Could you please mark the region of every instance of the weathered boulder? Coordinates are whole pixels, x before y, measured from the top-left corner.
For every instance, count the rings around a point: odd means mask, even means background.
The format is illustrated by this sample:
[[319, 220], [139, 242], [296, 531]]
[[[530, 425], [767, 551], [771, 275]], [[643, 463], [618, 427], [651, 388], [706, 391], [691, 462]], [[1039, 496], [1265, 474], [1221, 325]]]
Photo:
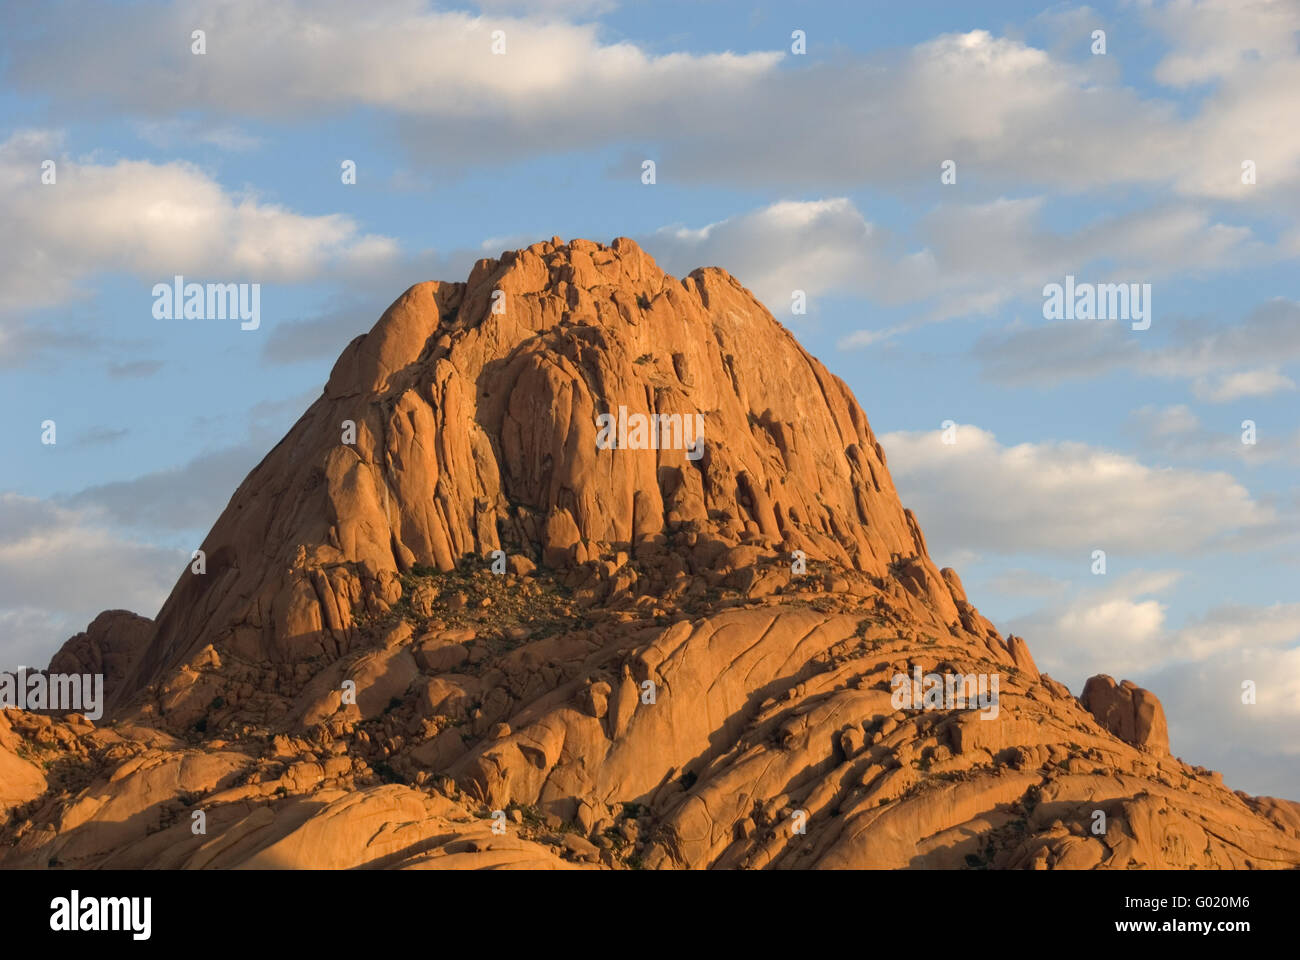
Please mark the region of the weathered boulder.
[[1155, 695], [1127, 680], [1118, 684], [1109, 676], [1103, 674], [1089, 678], [1080, 697], [1080, 702], [1102, 726], [1126, 742], [1160, 753], [1168, 753], [1168, 730], [1162, 705]]

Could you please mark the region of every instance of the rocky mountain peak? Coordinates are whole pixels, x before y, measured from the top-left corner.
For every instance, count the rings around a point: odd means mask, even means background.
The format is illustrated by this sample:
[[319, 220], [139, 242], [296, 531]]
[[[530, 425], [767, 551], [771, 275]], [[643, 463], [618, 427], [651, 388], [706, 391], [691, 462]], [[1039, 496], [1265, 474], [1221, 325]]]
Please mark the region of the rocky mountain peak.
[[[1228, 791], [1217, 774], [1170, 756], [1160, 701], [1134, 684], [1095, 676], [1080, 699], [1036, 667], [1025, 639], [1002, 635], [973, 607], [955, 570], [935, 568], [915, 517], [898, 502], [882, 450], [856, 400], [735, 278], [713, 267], [673, 279], [632, 241], [554, 240], [477, 262], [466, 282], [415, 284], [341, 354], [320, 397], [239, 487], [154, 622], [119, 610], [102, 615], [57, 654], [51, 669], [106, 673], [110, 709], [103, 722], [17, 710], [0, 714], [3, 865], [114, 867], [964, 868], [1293, 867], [1300, 864], [1300, 805]], [[206, 834], [190, 829], [195, 810], [205, 814]]]
[[422, 565], [449, 572], [460, 559], [504, 550], [553, 569], [635, 555], [662, 589], [739, 546], [830, 561], [883, 579], [895, 572], [951, 622], [959, 616], [950, 590], [929, 558], [918, 525], [897, 499], [880, 446], [853, 395], [794, 339], [743, 286], [721, 269], [699, 269], [680, 281], [663, 273], [633, 241], [558, 243], [558, 239], [477, 262], [466, 283], [417, 283], [389, 307], [372, 330], [345, 348], [320, 398], [239, 488], [205, 541], [206, 573], [184, 574], [159, 617], [158, 633], [128, 696], [209, 644], [228, 645], [253, 659], [290, 662], [346, 649], [356, 603], [380, 601], [393, 578]]

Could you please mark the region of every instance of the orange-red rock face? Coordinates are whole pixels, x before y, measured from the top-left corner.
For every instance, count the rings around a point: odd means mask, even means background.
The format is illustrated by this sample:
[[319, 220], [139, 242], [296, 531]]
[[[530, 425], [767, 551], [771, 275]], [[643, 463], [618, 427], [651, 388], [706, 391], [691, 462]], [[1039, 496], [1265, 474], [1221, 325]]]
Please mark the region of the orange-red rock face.
[[[0, 764], [11, 765], [7, 866], [776, 867], [1278, 867], [1300, 865], [1300, 814], [1292, 803], [1230, 793], [1213, 774], [1169, 757], [1160, 703], [1142, 689], [1094, 677], [1082, 704], [1036, 668], [1024, 639], [1003, 637], [969, 602], [955, 572], [934, 567], [916, 519], [899, 504], [880, 447], [855, 399], [735, 279], [714, 268], [671, 279], [632, 242], [552, 241], [478, 263], [467, 282], [415, 285], [341, 355], [321, 397], [242, 484], [204, 542], [206, 573], [184, 573], [156, 621], [99, 621], [64, 648], [63, 663], [110, 665], [110, 726], [18, 714], [0, 733]], [[612, 449], [598, 438], [602, 414], [700, 417], [704, 444]], [[944, 701], [897, 704], [895, 676], [997, 678], [997, 710]], [[49, 779], [27, 757], [48, 761]]]

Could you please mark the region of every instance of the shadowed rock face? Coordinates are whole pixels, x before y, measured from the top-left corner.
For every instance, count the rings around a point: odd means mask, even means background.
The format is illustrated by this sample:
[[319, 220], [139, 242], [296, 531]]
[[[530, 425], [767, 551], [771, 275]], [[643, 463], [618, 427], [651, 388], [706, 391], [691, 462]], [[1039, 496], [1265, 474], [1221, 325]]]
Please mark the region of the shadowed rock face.
[[122, 684], [132, 673], [142, 654], [148, 647], [154, 635], [154, 624], [149, 619], [124, 610], [114, 610], [100, 613], [83, 632], [69, 639], [52, 659], [49, 666], [50, 672], [68, 674], [103, 674], [105, 678], [104, 695], [107, 700], [116, 699], [121, 693]]
[[[1300, 813], [1294, 803], [1230, 793], [1212, 773], [1170, 758], [1160, 703], [1143, 689], [1094, 677], [1081, 703], [1035, 667], [1024, 639], [1002, 636], [968, 601], [956, 572], [933, 564], [915, 518], [899, 504], [880, 447], [855, 399], [734, 278], [712, 267], [676, 281], [626, 238], [609, 245], [554, 240], [477, 263], [467, 282], [415, 285], [341, 355], [321, 396], [242, 484], [204, 542], [206, 572], [184, 572], [155, 622], [97, 619], [55, 662], [114, 664], [109, 725], [16, 713], [0, 734], [0, 761], [15, 768], [6, 833], [8, 866], [761, 867], [1275, 867], [1300, 865]], [[661, 449], [610, 449], [597, 443], [601, 415], [701, 418], [703, 446], [675, 434]], [[993, 706], [952, 699], [955, 678], [998, 683]], [[938, 676], [941, 689], [900, 703], [897, 676]]]

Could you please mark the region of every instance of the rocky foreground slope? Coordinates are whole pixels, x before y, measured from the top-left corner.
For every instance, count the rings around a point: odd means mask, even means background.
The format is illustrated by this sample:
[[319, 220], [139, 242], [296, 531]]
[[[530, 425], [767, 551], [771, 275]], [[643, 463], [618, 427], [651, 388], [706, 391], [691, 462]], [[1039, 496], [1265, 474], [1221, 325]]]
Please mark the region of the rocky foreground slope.
[[[1094, 677], [1080, 699], [1037, 670], [1023, 639], [1003, 636], [968, 602], [956, 573], [933, 564], [915, 518], [899, 504], [880, 447], [855, 399], [735, 279], [715, 268], [672, 279], [631, 241], [560, 243], [558, 239], [477, 263], [467, 282], [413, 286], [339, 358], [322, 395], [239, 488], [154, 622], [122, 611], [105, 612], [56, 656], [51, 670], [105, 673], [110, 710], [96, 726], [77, 716], [0, 713], [0, 865], [9, 867], [796, 868], [1294, 867], [1300, 864], [1300, 805], [1227, 790], [1217, 774], [1170, 757], [1159, 701], [1134, 686]], [[702, 448], [602, 449], [597, 417], [626, 406], [628, 413], [702, 415]], [[997, 678], [996, 707], [896, 703], [891, 678], [913, 673]]]

